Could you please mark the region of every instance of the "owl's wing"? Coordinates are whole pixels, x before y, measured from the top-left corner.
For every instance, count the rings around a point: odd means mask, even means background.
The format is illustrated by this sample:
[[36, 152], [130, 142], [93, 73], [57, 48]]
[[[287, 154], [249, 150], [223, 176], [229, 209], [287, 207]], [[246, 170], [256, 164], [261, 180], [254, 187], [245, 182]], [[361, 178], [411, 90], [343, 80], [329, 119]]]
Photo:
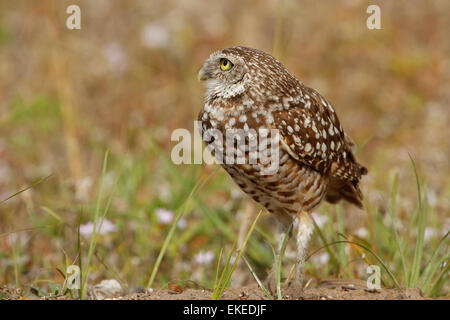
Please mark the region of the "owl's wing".
[[274, 121], [273, 122], [274, 127], [280, 131], [280, 140], [282, 145], [293, 158], [305, 165], [309, 166], [322, 173], [326, 173], [330, 176], [341, 180], [358, 182], [363, 174], [367, 173], [367, 169], [357, 163], [353, 154], [352, 149], [354, 145], [350, 137], [345, 134], [337, 116], [332, 106], [317, 92], [313, 89], [306, 87], [302, 87], [302, 96], [299, 103], [293, 105], [288, 108], [273, 114]]

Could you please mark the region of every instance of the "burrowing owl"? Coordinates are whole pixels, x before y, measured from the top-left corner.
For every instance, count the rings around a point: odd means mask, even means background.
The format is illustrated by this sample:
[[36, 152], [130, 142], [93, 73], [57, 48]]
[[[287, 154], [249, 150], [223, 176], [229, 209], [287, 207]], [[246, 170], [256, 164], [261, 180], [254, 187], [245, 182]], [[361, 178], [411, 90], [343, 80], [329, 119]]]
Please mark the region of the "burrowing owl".
[[[362, 194], [358, 185], [362, 175], [367, 174], [367, 169], [356, 161], [352, 149], [354, 144], [348, 135], [344, 132], [336, 113], [330, 103], [315, 90], [306, 86], [292, 75], [280, 62], [270, 55], [259, 50], [245, 47], [234, 47], [215, 52], [207, 59], [199, 72], [199, 79], [206, 82], [206, 99], [205, 104], [199, 115], [199, 119], [204, 140], [210, 144], [218, 142], [217, 136], [205, 138], [205, 133], [210, 130], [218, 131], [225, 138], [230, 130], [252, 131], [261, 134], [262, 130], [278, 130], [279, 135], [278, 150], [278, 170], [269, 174], [261, 174], [262, 170], [267, 164], [256, 163], [249, 161], [249, 148], [236, 148], [234, 155], [244, 154], [246, 163], [233, 161], [225, 154], [226, 138], [219, 143], [219, 148], [214, 148], [216, 159], [220, 155], [225, 169], [242, 190], [276, 216], [278, 222], [278, 240], [286, 232], [293, 219], [298, 218], [298, 223], [295, 231], [298, 250], [297, 269], [294, 287], [301, 290], [302, 271], [308, 242], [313, 230], [313, 225], [308, 213], [324, 199], [333, 204], [343, 199], [362, 208]], [[245, 141], [253, 140], [250, 134]]]

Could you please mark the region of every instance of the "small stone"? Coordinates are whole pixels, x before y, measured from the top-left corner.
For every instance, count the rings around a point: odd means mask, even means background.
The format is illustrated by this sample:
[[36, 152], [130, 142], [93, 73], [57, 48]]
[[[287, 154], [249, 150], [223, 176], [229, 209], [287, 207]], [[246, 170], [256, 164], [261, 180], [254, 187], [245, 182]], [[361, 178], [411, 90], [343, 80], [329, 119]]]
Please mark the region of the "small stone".
[[103, 280], [98, 284], [90, 288], [89, 293], [89, 295], [92, 299], [97, 300], [102, 300], [114, 298], [119, 296], [123, 294], [124, 292], [123, 288], [122, 287], [118, 281], [114, 279], [106, 279], [108, 280]]
[[176, 294], [180, 294], [183, 292], [183, 288], [180, 285], [172, 283], [168, 285], [169, 291], [171, 293]]

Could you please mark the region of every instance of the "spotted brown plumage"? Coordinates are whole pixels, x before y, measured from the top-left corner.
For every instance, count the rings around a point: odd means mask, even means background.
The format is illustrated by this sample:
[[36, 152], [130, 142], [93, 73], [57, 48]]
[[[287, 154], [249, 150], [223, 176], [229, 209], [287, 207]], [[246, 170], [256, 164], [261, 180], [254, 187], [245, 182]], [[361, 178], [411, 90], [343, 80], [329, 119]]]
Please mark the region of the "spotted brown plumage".
[[300, 94], [300, 102], [293, 105], [287, 104], [284, 110], [278, 111], [274, 114], [274, 126], [281, 131], [283, 146], [292, 157], [303, 164], [313, 168], [327, 178], [328, 186], [326, 196], [327, 201], [335, 203], [342, 198], [362, 208], [362, 194], [358, 186], [361, 176], [367, 173], [367, 169], [356, 162], [352, 149], [353, 145], [350, 138], [345, 134], [333, 107], [315, 90], [301, 85]]
[[[342, 128], [335, 110], [328, 101], [313, 89], [306, 86], [292, 75], [280, 62], [270, 55], [259, 50], [245, 47], [233, 47], [213, 53], [205, 62], [199, 73], [199, 79], [206, 82], [206, 96], [205, 105], [199, 115], [202, 134], [215, 130], [224, 137], [229, 133], [239, 129], [246, 135], [242, 138], [247, 142], [261, 139], [261, 133], [276, 129], [279, 133], [278, 154], [279, 166], [277, 171], [268, 175], [261, 174], [270, 164], [250, 163], [251, 152], [248, 147], [237, 146], [231, 157], [242, 156], [245, 160], [242, 164], [231, 161], [230, 155], [225, 153], [228, 140], [215, 138], [205, 139], [210, 147], [215, 147], [213, 154], [218, 158], [223, 159], [223, 166], [240, 188], [277, 217], [280, 224], [281, 232], [285, 232], [292, 219], [298, 218], [297, 237], [299, 264], [298, 274], [300, 276], [307, 244], [312, 232], [312, 224], [307, 214], [324, 199], [329, 202], [335, 203], [342, 199], [362, 207], [362, 194], [358, 185], [362, 175], [367, 174], [367, 169], [356, 161], [352, 150], [353, 142]], [[296, 282], [300, 283], [299, 276]]]

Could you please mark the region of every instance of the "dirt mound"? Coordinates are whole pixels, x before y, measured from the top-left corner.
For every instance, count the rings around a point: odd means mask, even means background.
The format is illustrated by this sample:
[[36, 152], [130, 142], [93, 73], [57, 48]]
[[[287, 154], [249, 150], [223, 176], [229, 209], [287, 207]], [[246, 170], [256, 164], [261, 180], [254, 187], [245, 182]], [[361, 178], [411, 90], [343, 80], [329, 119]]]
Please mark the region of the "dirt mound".
[[[368, 290], [364, 282], [353, 280], [331, 280], [325, 281], [314, 287], [307, 287], [301, 297], [295, 297], [285, 294], [282, 299], [292, 300], [295, 299], [318, 300], [421, 300], [425, 299], [421, 294], [419, 289], [400, 290], [396, 289], [392, 289]], [[118, 298], [128, 300], [208, 300], [212, 299], [212, 291], [206, 290], [202, 290], [188, 289], [181, 292], [165, 289], [157, 289], [150, 292], [142, 293], [136, 293]], [[222, 299], [227, 300], [265, 300], [267, 298], [263, 291], [256, 286], [250, 286], [248, 287], [234, 288], [227, 289], [224, 294]]]
[[[283, 294], [283, 299], [288, 300], [425, 300], [419, 289], [413, 289], [403, 290], [382, 288], [379, 290], [368, 290], [364, 281], [356, 280], [334, 279], [323, 281], [318, 284], [311, 285], [306, 288], [301, 296], [289, 295], [289, 289], [282, 290]], [[88, 299], [139, 300], [211, 300], [213, 294], [212, 290], [193, 289], [191, 288], [184, 290], [177, 286], [176, 290], [164, 289], [159, 289], [147, 290], [141, 288], [139, 292], [122, 295], [118, 294], [100, 296], [96, 295], [94, 296], [90, 295]], [[266, 300], [268, 299], [262, 290], [256, 285], [245, 287], [226, 289], [221, 300]], [[4, 286], [0, 288], [0, 300], [5, 299], [9, 300], [32, 299], [39, 299], [38, 297], [28, 296], [26, 297], [22, 296], [21, 290], [10, 288]], [[69, 299], [68, 296], [48, 296], [39, 298], [49, 300], [64, 300]], [[448, 297], [440, 297], [440, 299], [448, 299]]]

